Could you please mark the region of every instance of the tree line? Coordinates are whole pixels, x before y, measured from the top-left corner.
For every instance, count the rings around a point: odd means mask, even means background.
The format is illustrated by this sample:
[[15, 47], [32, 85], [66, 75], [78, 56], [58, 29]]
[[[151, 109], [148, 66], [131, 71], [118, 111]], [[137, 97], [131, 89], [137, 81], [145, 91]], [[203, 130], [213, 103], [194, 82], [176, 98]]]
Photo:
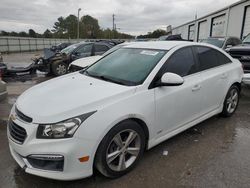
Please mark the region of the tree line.
[[[0, 36], [8, 36], [23, 37], [44, 38], [56, 38], [73, 39], [77, 38], [78, 22], [78, 18], [74, 15], [70, 15], [66, 17], [59, 17], [53, 26], [53, 29], [46, 29], [42, 34], [40, 33], [35, 32], [33, 29], [29, 29], [28, 32], [23, 31], [21, 32], [17, 32], [11, 31], [13, 32], [2, 31], [0, 32]], [[107, 29], [103, 29], [100, 27], [97, 19], [88, 15], [87, 15], [80, 17], [79, 24], [79, 37], [83, 39], [87, 38], [90, 39], [96, 39], [101, 38], [105, 39], [118, 38], [127, 39], [134, 38], [134, 36], [125, 33], [121, 33], [116, 30], [112, 30], [108, 28]]]
[[158, 29], [152, 32], [149, 32], [145, 35], [141, 35], [137, 36], [138, 39], [153, 38], [159, 38], [161, 36], [169, 34], [164, 30], [160, 29]]

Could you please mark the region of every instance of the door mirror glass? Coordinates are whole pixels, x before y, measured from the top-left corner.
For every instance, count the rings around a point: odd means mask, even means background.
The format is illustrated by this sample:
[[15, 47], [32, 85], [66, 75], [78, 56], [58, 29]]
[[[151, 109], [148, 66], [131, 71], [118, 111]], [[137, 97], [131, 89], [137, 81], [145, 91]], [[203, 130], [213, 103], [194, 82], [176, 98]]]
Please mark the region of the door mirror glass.
[[174, 73], [171, 73], [170, 72], [163, 74], [163, 76], [161, 77], [161, 81], [160, 85], [163, 86], [178, 86], [183, 84], [184, 83], [184, 79], [180, 76]]

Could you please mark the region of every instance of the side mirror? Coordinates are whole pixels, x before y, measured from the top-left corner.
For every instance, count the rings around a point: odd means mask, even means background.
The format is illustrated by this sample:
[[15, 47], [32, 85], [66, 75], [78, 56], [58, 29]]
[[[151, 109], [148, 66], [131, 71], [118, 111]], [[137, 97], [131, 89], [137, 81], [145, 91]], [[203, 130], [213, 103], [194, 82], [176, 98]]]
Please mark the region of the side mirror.
[[184, 83], [184, 79], [180, 76], [174, 73], [169, 73], [171, 72], [167, 73], [166, 73], [162, 75], [161, 80], [159, 84], [159, 86], [178, 86], [183, 84]]

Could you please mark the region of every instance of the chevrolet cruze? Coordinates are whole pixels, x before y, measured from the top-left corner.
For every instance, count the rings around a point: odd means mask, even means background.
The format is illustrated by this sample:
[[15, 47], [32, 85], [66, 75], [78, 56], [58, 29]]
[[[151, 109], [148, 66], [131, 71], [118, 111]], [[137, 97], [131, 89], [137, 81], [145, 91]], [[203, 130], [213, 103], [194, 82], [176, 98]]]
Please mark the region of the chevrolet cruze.
[[72, 180], [91, 176], [95, 168], [105, 176], [113, 178], [121, 176], [130, 171], [139, 161], [144, 151], [153, 147], [165, 140], [217, 114], [229, 117], [234, 113], [238, 106], [243, 72], [241, 63], [216, 47], [200, 43], [165, 41], [136, 43], [123, 47], [104, 57], [88, 68], [84, 70], [53, 79], [35, 86], [22, 94], [17, 100], [10, 113], [7, 132], [11, 154], [18, 164], [28, 173], [48, 178], [63, 180]]

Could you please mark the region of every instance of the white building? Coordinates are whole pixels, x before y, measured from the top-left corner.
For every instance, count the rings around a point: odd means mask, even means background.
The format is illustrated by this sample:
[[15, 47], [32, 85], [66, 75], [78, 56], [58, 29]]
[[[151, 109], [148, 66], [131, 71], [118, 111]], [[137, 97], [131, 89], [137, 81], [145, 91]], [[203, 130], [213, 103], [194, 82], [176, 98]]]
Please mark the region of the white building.
[[181, 34], [182, 38], [190, 40], [198, 41], [205, 38], [213, 36], [221, 37], [226, 36], [235, 36], [241, 38], [245, 37], [246, 35], [250, 33], [250, 0], [242, 0], [229, 6], [205, 16], [189, 22], [179, 26], [172, 29], [172, 34]]

